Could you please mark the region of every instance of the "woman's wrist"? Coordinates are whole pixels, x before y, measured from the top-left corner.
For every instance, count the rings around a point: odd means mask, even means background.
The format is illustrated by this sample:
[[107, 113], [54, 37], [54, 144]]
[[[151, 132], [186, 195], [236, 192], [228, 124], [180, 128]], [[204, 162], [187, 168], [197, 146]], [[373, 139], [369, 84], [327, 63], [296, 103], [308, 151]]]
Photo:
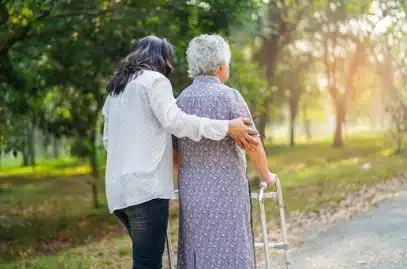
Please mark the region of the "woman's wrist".
[[270, 176], [270, 172], [268, 170], [265, 172], [261, 173], [260, 178], [264, 181], [268, 181]]

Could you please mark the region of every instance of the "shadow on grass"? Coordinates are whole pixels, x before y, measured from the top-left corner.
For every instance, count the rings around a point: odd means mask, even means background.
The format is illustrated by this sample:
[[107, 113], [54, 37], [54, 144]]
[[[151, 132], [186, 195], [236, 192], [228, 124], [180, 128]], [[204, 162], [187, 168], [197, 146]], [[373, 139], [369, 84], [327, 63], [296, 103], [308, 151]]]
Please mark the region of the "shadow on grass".
[[20, 258], [41, 255], [49, 255], [61, 250], [78, 246], [103, 239], [109, 236], [114, 236], [124, 233], [114, 216], [108, 213], [106, 209], [94, 210], [88, 214], [62, 217], [42, 216], [32, 216], [7, 227], [1, 227], [0, 238], [0, 262], [17, 260]]
[[[16, 175], [0, 176], [0, 193], [7, 190], [14, 186], [20, 186], [28, 184], [39, 183], [57, 179], [59, 178], [57, 177], [53, 177], [49, 176], [30, 174], [32, 175]], [[63, 179], [62, 175], [60, 178]]]
[[103, 180], [99, 184], [100, 197], [103, 207], [97, 210], [92, 209], [91, 187], [88, 183], [90, 177], [83, 176], [77, 177], [54, 177], [50, 178], [27, 176], [14, 176], [0, 179], [0, 261], [9, 261], [41, 254], [55, 253], [56, 251], [99, 240], [111, 234], [117, 234], [122, 231], [115, 218], [108, 212], [105, 201]]
[[[45, 171], [40, 171], [36, 173], [26, 173], [22, 174], [16, 173], [5, 174], [0, 174], [0, 192], [2, 188], [8, 188], [14, 186], [20, 186], [28, 184], [34, 184], [47, 182], [57, 180], [64, 180], [72, 178], [83, 178], [83, 180], [91, 180], [89, 176], [90, 169], [86, 167], [77, 167], [73, 166], [59, 169], [54, 169], [44, 172]], [[99, 167], [99, 174], [103, 176], [105, 171], [105, 167]]]

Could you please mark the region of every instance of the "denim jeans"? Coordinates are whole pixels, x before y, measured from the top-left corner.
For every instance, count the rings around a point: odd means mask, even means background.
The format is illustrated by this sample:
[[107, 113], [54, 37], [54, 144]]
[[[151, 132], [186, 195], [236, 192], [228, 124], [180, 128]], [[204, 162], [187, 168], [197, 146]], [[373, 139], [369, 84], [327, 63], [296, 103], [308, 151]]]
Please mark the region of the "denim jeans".
[[154, 199], [142, 204], [135, 205], [124, 209], [115, 210], [114, 213], [116, 215], [126, 228], [132, 240], [133, 256], [133, 269], [162, 269], [162, 260], [165, 244], [165, 239], [169, 213], [168, 209], [169, 201], [166, 199]]

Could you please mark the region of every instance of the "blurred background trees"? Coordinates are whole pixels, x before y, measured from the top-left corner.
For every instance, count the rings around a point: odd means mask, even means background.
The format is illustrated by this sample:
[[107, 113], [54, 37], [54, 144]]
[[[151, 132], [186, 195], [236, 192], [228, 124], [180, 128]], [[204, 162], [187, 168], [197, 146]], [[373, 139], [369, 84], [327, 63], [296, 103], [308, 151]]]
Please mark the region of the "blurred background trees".
[[171, 78], [176, 94], [190, 83], [186, 69], [185, 50], [189, 40], [200, 33], [218, 33], [227, 37], [231, 43], [233, 55], [229, 85], [241, 91], [249, 105], [262, 139], [272, 143], [284, 136], [289, 145], [295, 146], [296, 141], [331, 134], [333, 147], [346, 147], [346, 133], [362, 129], [389, 130], [394, 134], [396, 152], [402, 151], [407, 115], [407, 92], [406, 17], [407, 5], [404, 1], [366, 0], [343, 1], [339, 0], [288, 0], [238, 1], [228, 0], [206, 1], [191, 0], [187, 1], [110, 1], [90, 0], [85, 2], [69, 1], [8, 0], [0, 2], [0, 121], [0, 147], [2, 159], [18, 158], [23, 166], [35, 166], [38, 160], [69, 155], [76, 156], [89, 163], [95, 182], [90, 182], [94, 193], [94, 207], [99, 206], [96, 181], [100, 177], [99, 168], [101, 121], [100, 111], [106, 96], [104, 88], [118, 61], [128, 53], [137, 38], [152, 34], [169, 39], [176, 47], [176, 71]]
[[[165, 36], [175, 47], [175, 72], [170, 76], [176, 96], [192, 81], [188, 76], [185, 51], [189, 41], [195, 36], [206, 33], [218, 33], [228, 38], [232, 50], [231, 75], [227, 84], [241, 92], [247, 102], [268, 154], [270, 170], [279, 174], [282, 179], [288, 212], [317, 212], [324, 206], [335, 206], [349, 194], [374, 183], [399, 176], [406, 171], [407, 77], [407, 4], [404, 0], [124, 0], [2, 0], [0, 6], [0, 263], [17, 261], [18, 265], [4, 268], [90, 268], [97, 261], [110, 268], [124, 268], [123, 257], [130, 257], [126, 240], [113, 260], [114, 247], [107, 247], [107, 252], [90, 245], [85, 249], [95, 251], [95, 255], [82, 254], [86, 263], [78, 266], [80, 254], [44, 258], [25, 264], [24, 258], [55, 252], [120, 234], [116, 220], [108, 214], [103, 189], [105, 153], [101, 141], [103, 122], [101, 112], [106, 96], [105, 86], [120, 59], [127, 55], [137, 39], [147, 35]], [[249, 178], [256, 184], [255, 173], [248, 167]], [[171, 207], [171, 219], [176, 219], [178, 213]]]

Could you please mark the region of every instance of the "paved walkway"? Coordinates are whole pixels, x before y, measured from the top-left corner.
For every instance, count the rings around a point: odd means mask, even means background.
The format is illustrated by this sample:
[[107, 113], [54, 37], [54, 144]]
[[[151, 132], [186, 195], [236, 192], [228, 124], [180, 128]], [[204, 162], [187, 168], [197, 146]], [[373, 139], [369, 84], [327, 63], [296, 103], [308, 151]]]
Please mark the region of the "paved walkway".
[[[289, 269], [357, 269], [361, 268], [372, 269], [407, 269], [407, 190], [399, 192], [394, 199], [383, 202], [379, 206], [360, 216], [354, 218], [349, 221], [338, 224], [324, 232], [320, 233], [317, 237], [306, 243], [297, 250], [291, 253], [292, 264]], [[284, 268], [280, 260], [275, 260], [280, 263], [273, 265], [272, 269]]]

